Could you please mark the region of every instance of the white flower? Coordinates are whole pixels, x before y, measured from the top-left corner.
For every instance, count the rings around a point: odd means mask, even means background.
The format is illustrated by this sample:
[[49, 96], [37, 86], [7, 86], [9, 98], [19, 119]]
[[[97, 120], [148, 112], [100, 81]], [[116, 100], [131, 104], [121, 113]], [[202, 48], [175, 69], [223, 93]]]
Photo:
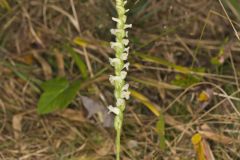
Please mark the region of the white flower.
[[129, 40], [127, 39], [123, 39], [123, 43], [126, 47], [129, 43]]
[[124, 111], [125, 107], [125, 100], [130, 98], [130, 94], [129, 90], [128, 92], [129, 84], [125, 83], [125, 79], [127, 75], [127, 72], [126, 72], [129, 68], [130, 63], [128, 62], [123, 62], [128, 59], [129, 50], [128, 43], [129, 45], [128, 33], [127, 29], [132, 27], [132, 24], [126, 24], [127, 17], [125, 13], [129, 12], [129, 9], [125, 9], [124, 5], [125, 6], [127, 2], [127, 0], [116, 0], [116, 9], [118, 14], [118, 18], [112, 17], [113, 21], [117, 23], [117, 27], [116, 29], [112, 29], [110, 30], [111, 34], [115, 35], [115, 42], [111, 42], [110, 44], [112, 49], [114, 49], [116, 53], [116, 57], [112, 58], [109, 58], [109, 61], [112, 66], [114, 66], [115, 70], [115, 75], [110, 75], [109, 80], [115, 87], [114, 95], [116, 99], [116, 107], [114, 107], [110, 105], [108, 108], [110, 112], [112, 112], [118, 116], [115, 117], [114, 126], [117, 131], [121, 126], [122, 121], [121, 116], [118, 115]]
[[116, 48], [122, 48], [123, 45], [119, 42], [111, 42], [110, 44], [111, 48], [115, 49]]
[[124, 29], [132, 28], [132, 24], [125, 24]]
[[123, 87], [122, 90], [123, 91], [128, 91], [129, 86], [130, 85], [126, 83]]
[[128, 47], [123, 50], [127, 53], [129, 53], [130, 47]]
[[111, 34], [116, 35], [116, 34], [118, 31], [118, 29], [112, 29], [110, 30]]
[[115, 85], [113, 84], [117, 81], [122, 81], [123, 80], [121, 76], [116, 76], [110, 75], [109, 80], [112, 85]]
[[130, 96], [130, 92], [128, 91], [122, 91], [121, 96], [123, 98], [127, 99], [128, 100]]
[[129, 70], [129, 67], [130, 63], [128, 62], [126, 63], [125, 63], [123, 68], [126, 68], [126, 70]]
[[112, 85], [114, 85], [115, 80], [114, 77], [116, 76], [110, 75], [109, 80]]
[[130, 94], [129, 90], [128, 92], [129, 84], [125, 84], [122, 89], [121, 97], [127, 99], [129, 99], [130, 95]]
[[124, 30], [122, 29], [112, 29], [110, 30], [111, 34], [116, 35], [118, 33], [122, 33], [123, 32], [124, 34]]
[[120, 23], [120, 19], [118, 18], [112, 17], [112, 20], [118, 23]]
[[128, 56], [128, 53], [122, 53], [120, 58], [123, 60], [127, 60]]
[[125, 34], [126, 37], [128, 37], [128, 31], [126, 31]]
[[117, 115], [119, 115], [120, 111], [120, 109], [116, 107], [114, 107], [112, 105], [108, 106], [108, 107], [110, 114], [111, 112]]
[[112, 66], [116, 66], [117, 64], [117, 66], [121, 64], [121, 60], [118, 58], [109, 58], [110, 63]]
[[109, 79], [110, 83], [114, 85], [115, 82], [118, 81], [118, 83], [122, 83], [120, 82], [122, 81], [126, 78], [127, 72], [125, 71], [121, 71], [119, 76], [116, 76], [110, 75]]
[[120, 76], [122, 80], [126, 78], [127, 72], [125, 71], [121, 71], [120, 74]]

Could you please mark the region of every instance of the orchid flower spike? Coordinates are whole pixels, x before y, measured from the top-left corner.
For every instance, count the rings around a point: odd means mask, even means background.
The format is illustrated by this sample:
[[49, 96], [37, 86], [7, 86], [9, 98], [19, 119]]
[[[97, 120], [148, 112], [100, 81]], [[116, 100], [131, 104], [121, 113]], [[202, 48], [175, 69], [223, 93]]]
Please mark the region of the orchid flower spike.
[[116, 101], [115, 108], [111, 105], [108, 107], [109, 111], [115, 114], [114, 126], [117, 133], [116, 142], [116, 160], [120, 160], [120, 135], [122, 126], [123, 116], [123, 112], [125, 108], [126, 103], [124, 102], [130, 97], [130, 93], [128, 90], [129, 86], [130, 85], [125, 83], [125, 78], [126, 78], [130, 63], [128, 62], [127, 61], [129, 53], [129, 49], [128, 45], [129, 45], [128, 33], [127, 29], [131, 28], [132, 24], [126, 24], [127, 18], [126, 14], [129, 10], [130, 9], [126, 9], [125, 6], [127, 2], [127, 0], [116, 0], [116, 8], [118, 17], [113, 17], [112, 20], [118, 24], [116, 24], [117, 28], [110, 30], [111, 34], [115, 36], [115, 41], [110, 43], [111, 48], [115, 51], [115, 57], [109, 59], [110, 64], [114, 67], [115, 71], [115, 75], [110, 75], [109, 80], [111, 83], [115, 88], [114, 94]]

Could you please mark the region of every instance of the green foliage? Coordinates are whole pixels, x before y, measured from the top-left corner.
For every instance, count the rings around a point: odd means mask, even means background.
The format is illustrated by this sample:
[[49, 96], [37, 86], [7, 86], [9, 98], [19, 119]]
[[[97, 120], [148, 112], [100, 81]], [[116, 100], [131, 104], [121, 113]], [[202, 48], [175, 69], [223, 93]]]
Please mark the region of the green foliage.
[[218, 57], [214, 57], [212, 58], [211, 59], [211, 64], [216, 65], [214, 66], [219, 66], [223, 64], [220, 62]]
[[200, 77], [195, 76], [191, 75], [178, 75], [180, 74], [176, 75], [174, 80], [171, 81], [171, 84], [182, 87], [184, 87], [184, 88], [192, 85], [196, 83], [198, 83], [202, 81], [202, 78]]
[[164, 118], [161, 114], [159, 117], [159, 121], [158, 119], [156, 126], [157, 132], [159, 136], [160, 145], [160, 149], [164, 150], [166, 148], [165, 141], [165, 123]]
[[79, 80], [75, 80], [74, 82], [70, 84], [67, 79], [63, 77], [59, 77], [45, 82], [41, 85], [41, 87], [43, 90], [44, 91], [40, 98], [39, 103], [38, 101], [37, 112], [40, 114], [45, 114], [50, 113], [59, 109], [63, 109], [67, 107], [71, 102], [73, 100], [77, 93], [80, 88], [80, 82]]
[[216, 56], [212, 57], [210, 62], [212, 62], [210, 63], [218, 67], [219, 66], [223, 64], [226, 58], [227, 57], [223, 54], [228, 54], [224, 52], [226, 52], [227, 43], [229, 43], [229, 41], [228, 37], [226, 38], [225, 39], [218, 52]]
[[[188, 87], [194, 84], [201, 82], [204, 79], [201, 77], [196, 75], [190, 74], [177, 74], [175, 77], [175, 79], [171, 81], [171, 84], [181, 87]], [[194, 74], [194, 72], [199, 73], [205, 73], [205, 68], [204, 68], [198, 67], [200, 68], [189, 68], [189, 70], [191, 70]]]
[[88, 75], [87, 70], [87, 68], [84, 62], [81, 58], [80, 55], [75, 52], [71, 46], [67, 45], [65, 45], [65, 49], [67, 50], [67, 53], [68, 51], [78, 67], [79, 70], [82, 76], [82, 77], [84, 80], [87, 79]]

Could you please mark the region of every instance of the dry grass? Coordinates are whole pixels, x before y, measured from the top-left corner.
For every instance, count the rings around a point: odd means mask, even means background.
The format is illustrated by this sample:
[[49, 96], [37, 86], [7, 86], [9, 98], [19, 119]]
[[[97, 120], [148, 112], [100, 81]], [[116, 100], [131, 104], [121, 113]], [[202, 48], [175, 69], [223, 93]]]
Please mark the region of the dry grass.
[[[88, 117], [89, 111], [83, 105], [81, 96], [85, 96], [101, 103], [105, 106], [112, 103], [112, 90], [107, 77], [112, 71], [108, 63], [108, 56], [112, 56], [113, 52], [107, 44], [112, 39], [108, 30], [114, 26], [110, 19], [115, 13], [111, 0], [105, 0], [53, 0], [10, 1], [11, 11], [0, 9], [0, 148], [0, 160], [89, 160], [100, 159], [109, 160], [114, 159], [114, 128], [105, 128], [101, 122], [101, 117], [96, 114]], [[240, 47], [239, 42], [234, 35], [234, 31], [220, 4], [216, 1], [204, 0], [200, 1], [188, 0], [154, 0], [148, 1], [140, 0], [132, 1], [129, 5], [132, 9], [129, 20], [134, 26], [130, 33], [132, 52], [130, 56], [131, 67], [128, 80], [132, 89], [146, 96], [148, 100], [157, 110], [161, 110], [165, 118], [166, 126], [165, 134], [167, 147], [163, 152], [159, 146], [159, 139], [155, 126], [158, 119], [138, 98], [132, 96], [126, 111], [122, 138], [123, 160], [190, 160], [196, 157], [191, 138], [194, 133], [199, 132], [209, 144], [216, 160], [235, 160], [240, 159], [240, 127], [239, 114], [240, 110], [239, 87], [239, 77]], [[64, 44], [70, 44], [76, 52], [80, 54], [87, 65], [89, 75], [89, 79], [83, 83], [79, 95], [67, 110], [45, 116], [39, 116], [36, 112], [36, 105], [41, 91], [38, 85], [43, 81], [61, 75], [65, 75], [70, 79], [82, 78], [70, 55], [64, 48]], [[224, 63], [218, 66], [211, 63], [211, 59], [217, 56], [220, 51], [224, 53], [219, 57]], [[226, 8], [235, 27], [239, 31], [236, 14], [232, 14], [231, 9]], [[207, 91], [210, 96], [206, 101], [199, 100], [199, 96], [202, 91]], [[81, 39], [80, 44], [73, 43], [76, 37]], [[175, 80], [176, 75], [181, 79]]]

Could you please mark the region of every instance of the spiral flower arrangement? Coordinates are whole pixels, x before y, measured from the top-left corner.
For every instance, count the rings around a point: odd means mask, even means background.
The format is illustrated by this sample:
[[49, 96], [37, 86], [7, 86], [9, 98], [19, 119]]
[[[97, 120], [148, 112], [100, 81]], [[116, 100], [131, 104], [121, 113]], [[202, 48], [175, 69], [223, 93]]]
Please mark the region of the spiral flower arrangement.
[[117, 134], [116, 137], [116, 160], [120, 160], [120, 141], [121, 131], [123, 119], [123, 113], [125, 109], [126, 104], [125, 100], [129, 99], [130, 93], [128, 90], [129, 84], [125, 83], [125, 79], [127, 75], [127, 71], [129, 67], [129, 62], [127, 62], [127, 60], [129, 52], [129, 48], [128, 46], [129, 42], [128, 37], [128, 32], [125, 30], [132, 27], [132, 25], [130, 24], [126, 24], [127, 17], [126, 14], [129, 10], [125, 9], [125, 6], [127, 2], [126, 0], [116, 0], [116, 8], [118, 16], [118, 18], [113, 18], [111, 19], [117, 23], [117, 25], [116, 29], [111, 29], [111, 33], [116, 37], [115, 42], [111, 42], [111, 48], [113, 48], [115, 52], [115, 58], [110, 58], [109, 60], [111, 65], [114, 67], [115, 71], [115, 75], [110, 75], [109, 79], [112, 85], [114, 85], [115, 89], [114, 94], [116, 100], [116, 104], [114, 107], [111, 105], [108, 107], [110, 111], [114, 113], [115, 114], [114, 125]]

